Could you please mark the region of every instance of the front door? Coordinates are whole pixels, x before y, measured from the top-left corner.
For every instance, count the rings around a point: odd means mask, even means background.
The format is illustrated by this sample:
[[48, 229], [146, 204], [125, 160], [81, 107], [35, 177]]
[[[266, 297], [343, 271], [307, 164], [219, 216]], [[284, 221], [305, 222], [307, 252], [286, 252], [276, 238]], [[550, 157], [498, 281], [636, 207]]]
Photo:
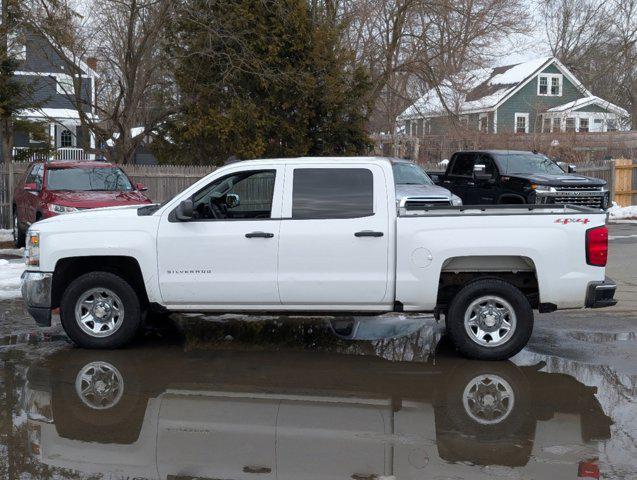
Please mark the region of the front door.
[[445, 175], [442, 186], [448, 189], [453, 193], [461, 198], [464, 204], [472, 204], [472, 190], [475, 186], [473, 175], [473, 166], [475, 162], [476, 154], [471, 152], [460, 152], [453, 156], [450, 163], [447, 176]]
[[393, 301], [393, 292], [389, 292], [388, 283], [389, 256], [394, 254], [389, 249], [390, 232], [386, 183], [382, 167], [343, 163], [337, 165], [292, 165], [287, 167], [283, 217], [280, 234], [278, 283], [282, 304], [287, 305], [311, 305], [314, 310], [333, 310], [336, 305], [346, 308], [353, 308], [358, 305], [377, 305]]
[[280, 300], [277, 288], [277, 250], [280, 222], [280, 209], [283, 167], [272, 167], [256, 170], [243, 170], [238, 167], [236, 171], [216, 179], [193, 195], [194, 215], [191, 221], [177, 221], [173, 211], [164, 213], [161, 220], [158, 237], [158, 274], [163, 301], [174, 308], [217, 307], [239, 305], [243, 308], [257, 308], [261, 305], [279, 305]]

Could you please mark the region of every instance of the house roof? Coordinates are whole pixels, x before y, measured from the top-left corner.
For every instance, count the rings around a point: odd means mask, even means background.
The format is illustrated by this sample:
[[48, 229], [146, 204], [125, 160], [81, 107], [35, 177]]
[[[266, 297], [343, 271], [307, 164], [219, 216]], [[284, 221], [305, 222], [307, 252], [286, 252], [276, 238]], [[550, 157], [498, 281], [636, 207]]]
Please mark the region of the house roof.
[[498, 106], [547, 66], [554, 64], [585, 95], [591, 95], [566, 67], [553, 57], [541, 57], [517, 64], [473, 70], [455, 75], [437, 88], [432, 88], [400, 115], [399, 119], [415, 118], [447, 115], [447, 109], [461, 113], [473, 113], [492, 110]]
[[[35, 109], [26, 109], [20, 110], [16, 116], [26, 119], [55, 121], [72, 120], [78, 120], [80, 119], [78, 111], [76, 109], [56, 108], [39, 108]], [[86, 115], [96, 117], [93, 113], [89, 113]]]
[[592, 105], [596, 105], [613, 113], [615, 113], [621, 116], [628, 116], [628, 111], [601, 98], [593, 95], [590, 95], [565, 104], [554, 107], [547, 110], [549, 112], [554, 112], [558, 113], [563, 112], [568, 112], [584, 108]]

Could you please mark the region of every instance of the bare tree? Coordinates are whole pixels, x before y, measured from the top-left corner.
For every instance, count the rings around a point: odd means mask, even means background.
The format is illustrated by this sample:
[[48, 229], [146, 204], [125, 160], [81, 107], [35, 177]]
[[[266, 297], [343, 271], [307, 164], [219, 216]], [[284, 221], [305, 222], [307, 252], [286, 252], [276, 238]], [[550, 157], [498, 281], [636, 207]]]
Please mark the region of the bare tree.
[[376, 117], [373, 128], [388, 131], [394, 131], [396, 116], [421, 92], [438, 86], [458, 72], [482, 66], [492, 60], [497, 46], [501, 41], [515, 34], [528, 31], [528, 20], [525, 4], [520, 0], [395, 0], [343, 0], [341, 7], [343, 19], [349, 23], [345, 41], [349, 42], [358, 53], [358, 60], [369, 67], [375, 84], [374, 95], [376, 106]]
[[[73, 88], [67, 93], [73, 97], [83, 129], [94, 132], [99, 145], [109, 144], [104, 152], [110, 160], [128, 164], [147, 134], [151, 134], [173, 111], [174, 97], [164, 54], [164, 32], [176, 0], [102, 0], [93, 2], [90, 15], [85, 18], [74, 13], [63, 0], [33, 0], [37, 8], [32, 22], [34, 29], [46, 37], [55, 49], [55, 54], [63, 60], [73, 80]], [[90, 95], [80, 59], [94, 58], [93, 66], [99, 74], [95, 96]], [[82, 139], [84, 149], [93, 151], [85, 134]]]

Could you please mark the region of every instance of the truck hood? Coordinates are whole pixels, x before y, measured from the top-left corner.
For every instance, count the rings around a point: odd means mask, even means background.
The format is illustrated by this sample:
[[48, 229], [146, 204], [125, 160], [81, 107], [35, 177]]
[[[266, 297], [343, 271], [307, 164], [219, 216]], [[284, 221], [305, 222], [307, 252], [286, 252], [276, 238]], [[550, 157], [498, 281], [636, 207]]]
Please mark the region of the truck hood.
[[54, 204], [82, 209], [88, 209], [114, 206], [127, 205], [150, 204], [150, 200], [138, 191], [46, 191], [44, 197], [45, 202]]
[[605, 180], [583, 176], [575, 174], [565, 174], [561, 175], [541, 174], [506, 174], [505, 176], [527, 180], [532, 183], [551, 186], [583, 186], [598, 187], [603, 186], [607, 183]]
[[85, 222], [89, 222], [94, 221], [101, 222], [105, 229], [109, 228], [107, 223], [102, 223], [105, 221], [115, 221], [119, 219], [126, 219], [139, 216], [137, 210], [144, 205], [139, 204], [135, 205], [129, 205], [113, 207], [99, 208], [58, 215], [45, 219], [41, 220], [34, 224], [36, 229], [40, 226], [49, 226], [53, 227], [58, 224], [65, 223], [63, 224], [74, 223], [81, 224]]
[[451, 192], [445, 188], [435, 185], [396, 185], [395, 189], [396, 193], [396, 198], [398, 201], [404, 197], [443, 197], [451, 200]]

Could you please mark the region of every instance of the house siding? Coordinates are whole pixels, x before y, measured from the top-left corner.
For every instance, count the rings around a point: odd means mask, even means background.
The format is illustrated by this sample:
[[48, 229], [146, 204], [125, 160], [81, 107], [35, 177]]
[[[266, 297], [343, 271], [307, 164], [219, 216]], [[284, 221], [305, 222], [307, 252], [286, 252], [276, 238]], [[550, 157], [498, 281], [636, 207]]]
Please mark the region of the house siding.
[[[38, 108], [76, 109], [74, 95], [61, 94], [57, 92], [57, 79], [53, 76], [40, 76], [22, 75], [17, 78], [28, 85], [32, 90], [31, 96], [32, 100], [32, 107]], [[91, 78], [82, 78], [82, 98], [85, 104], [81, 106], [84, 111], [90, 111], [92, 80]]]
[[575, 109], [573, 111], [584, 112], [601, 113], [613, 113], [608, 110], [598, 105], [593, 104]]
[[[26, 38], [26, 58], [19, 67], [20, 70], [43, 73], [68, 73], [68, 67], [61, 57], [57, 53], [51, 44], [46, 39], [39, 35], [35, 34], [29, 34]], [[82, 71], [85, 75], [87, 72]]]
[[585, 97], [565, 76], [563, 77], [562, 92], [562, 96], [537, 96], [537, 89], [538, 75], [541, 73], [561, 73], [555, 65], [550, 65], [540, 72], [527, 84], [503, 103], [498, 109], [498, 133], [514, 132], [514, 119], [515, 113], [529, 113], [529, 132], [540, 131], [541, 127], [538, 120], [538, 115], [546, 110]]

